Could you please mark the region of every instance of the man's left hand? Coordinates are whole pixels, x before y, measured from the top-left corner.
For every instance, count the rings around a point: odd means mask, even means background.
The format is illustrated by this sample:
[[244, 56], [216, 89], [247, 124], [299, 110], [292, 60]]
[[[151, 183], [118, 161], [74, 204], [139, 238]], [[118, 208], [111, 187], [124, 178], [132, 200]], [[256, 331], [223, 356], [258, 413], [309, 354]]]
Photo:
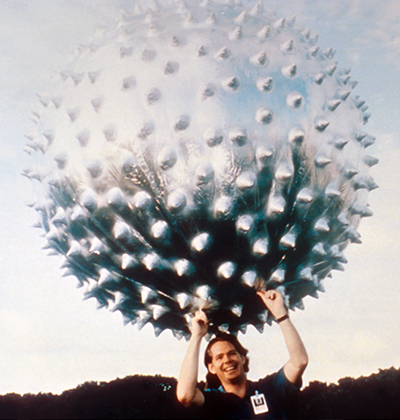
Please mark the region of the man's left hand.
[[277, 319], [287, 314], [287, 311], [285, 306], [283, 297], [281, 293], [275, 290], [260, 290], [256, 292], [260, 296], [268, 310], [272, 313], [273, 316]]

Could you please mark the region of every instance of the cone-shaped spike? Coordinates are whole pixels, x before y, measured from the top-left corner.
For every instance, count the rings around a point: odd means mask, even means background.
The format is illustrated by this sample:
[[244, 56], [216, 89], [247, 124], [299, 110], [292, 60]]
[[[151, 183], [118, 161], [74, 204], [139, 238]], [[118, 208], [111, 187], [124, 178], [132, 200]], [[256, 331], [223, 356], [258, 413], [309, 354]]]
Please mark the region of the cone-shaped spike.
[[241, 278], [242, 282], [250, 287], [254, 287], [255, 284], [257, 280], [257, 273], [254, 271], [246, 271], [242, 276]]
[[280, 249], [283, 249], [294, 248], [296, 244], [297, 235], [295, 231], [291, 230], [293, 231], [290, 231], [282, 237], [279, 243]]
[[339, 99], [333, 99], [327, 102], [327, 106], [330, 111], [335, 111], [341, 103], [341, 100]]
[[114, 278], [112, 274], [109, 270], [103, 268], [103, 269], [100, 270], [100, 275], [98, 279], [98, 283], [99, 285], [103, 285], [113, 280]]
[[66, 255], [68, 257], [75, 257], [81, 255], [82, 255], [83, 251], [82, 247], [78, 241], [73, 241], [70, 245], [70, 247]]
[[236, 180], [236, 184], [240, 190], [247, 190], [253, 188], [256, 184], [257, 180], [256, 176], [254, 172], [247, 171], [242, 173], [238, 176]]
[[238, 90], [240, 86], [240, 82], [238, 78], [239, 77], [233, 76], [230, 77], [222, 81], [222, 86], [223, 86], [225, 90], [229, 91], [234, 92]]
[[92, 84], [96, 83], [96, 82], [100, 75], [100, 71], [90, 71], [89, 73], [88, 71], [88, 76], [90, 81]]
[[314, 227], [315, 231], [319, 233], [326, 233], [330, 231], [330, 228], [328, 219], [324, 217], [322, 217], [315, 222]]
[[55, 225], [66, 225], [67, 223], [67, 217], [64, 208], [60, 207], [58, 207], [56, 213], [52, 219], [52, 223]]
[[288, 135], [288, 139], [291, 144], [295, 144], [296, 145], [301, 144], [304, 140], [305, 136], [305, 132], [303, 130], [296, 128], [295, 128], [291, 130], [290, 131]]
[[315, 122], [315, 126], [314, 124], [315, 129], [316, 129], [321, 132], [325, 131], [325, 129], [329, 126], [330, 122], [323, 118], [318, 118]]
[[[215, 95], [217, 89], [215, 85], [213, 83], [209, 83], [201, 88], [201, 99], [204, 100], [205, 100]], [[208, 145], [211, 147], [219, 143], [212, 143]]]
[[302, 269], [299, 274], [299, 278], [302, 280], [308, 281], [312, 281], [313, 279], [312, 269], [311, 267], [307, 267], [303, 269]]
[[151, 271], [156, 270], [162, 268], [163, 263], [160, 256], [156, 253], [152, 252], [144, 256], [142, 260], [143, 265], [145, 266], [147, 270]]
[[191, 242], [191, 248], [198, 253], [200, 253], [207, 249], [211, 242], [211, 236], [207, 233], [203, 232], [194, 237]]
[[183, 311], [185, 309], [190, 305], [191, 301], [191, 300], [188, 294], [184, 293], [180, 293], [176, 295], [176, 301], [178, 302], [179, 306]]
[[292, 39], [291, 40], [284, 42], [286, 43], [281, 44], [281, 50], [286, 53], [292, 51], [293, 49], [293, 45], [294, 43]]
[[337, 182], [332, 182], [326, 187], [325, 192], [326, 196], [329, 198], [340, 197], [340, 190]]
[[245, 11], [243, 11], [233, 20], [237, 23], [241, 24], [245, 22], [247, 18], [247, 12]]
[[373, 212], [366, 206], [360, 205], [356, 203], [350, 208], [350, 212], [353, 214], [357, 214], [361, 216], [362, 217], [369, 217], [373, 215]]
[[248, 14], [254, 17], [261, 16], [263, 12], [263, 5], [262, 1], [259, 0], [256, 4], [251, 10]]
[[258, 89], [262, 92], [268, 92], [272, 91], [273, 87], [273, 79], [270, 77], [266, 77], [264, 78], [258, 79], [256, 83]]
[[200, 286], [196, 289], [195, 294], [196, 295], [201, 298], [207, 300], [205, 299], [209, 299], [211, 296], [211, 290], [210, 286], [206, 285], [201, 285], [203, 286]]
[[237, 305], [232, 306], [231, 311], [235, 316], [240, 317], [241, 317], [243, 309], [243, 305], [235, 304]]
[[215, 217], [219, 218], [220, 217], [225, 217], [229, 215], [233, 209], [234, 202], [233, 201], [232, 197], [228, 196], [222, 196], [217, 199], [215, 203], [214, 210]]
[[182, 211], [185, 207], [187, 203], [187, 199], [186, 195], [183, 191], [177, 190], [175, 191], [174, 191], [168, 196], [167, 203], [168, 208], [173, 212], [177, 212]]
[[289, 106], [292, 108], [299, 108], [302, 106], [304, 99], [302, 95], [300, 93], [296, 92], [291, 92], [287, 97], [286, 101], [288, 106]]
[[314, 76], [314, 80], [317, 85], [321, 85], [324, 80], [326, 76], [326, 74], [322, 72], [319, 73]]
[[251, 229], [252, 228], [254, 223], [254, 219], [252, 216], [248, 215], [241, 215], [243, 216], [239, 216], [238, 221], [237, 219], [236, 226], [237, 230], [241, 233], [248, 233]]
[[281, 268], [279, 268], [273, 272], [270, 278], [270, 280], [275, 281], [281, 283], [284, 281], [286, 273], [285, 269]]
[[92, 212], [96, 210], [97, 208], [97, 194], [92, 190], [91, 189], [87, 189], [81, 194], [80, 201], [81, 206], [85, 207], [88, 211]]
[[223, 133], [221, 129], [217, 129], [211, 128], [205, 131], [204, 135], [204, 139], [207, 144], [209, 147], [213, 147], [219, 144], [223, 141]]
[[302, 188], [297, 195], [297, 201], [300, 203], [310, 203], [313, 201], [314, 197], [313, 191], [311, 188], [307, 187], [303, 188]]
[[104, 101], [104, 97], [102, 95], [91, 100], [91, 103], [93, 107], [96, 112], [99, 112], [102, 106]]
[[261, 107], [257, 110], [255, 118], [258, 123], [265, 125], [265, 124], [269, 124], [272, 120], [272, 113], [270, 110], [263, 107]]
[[324, 154], [325, 153], [319, 153], [316, 155], [315, 162], [316, 166], [320, 168], [323, 168], [332, 162], [332, 159]]
[[131, 256], [131, 255], [125, 253], [122, 255], [121, 262], [121, 268], [124, 270], [129, 270], [136, 267], [139, 263], [136, 259]]
[[91, 245], [89, 251], [90, 254], [97, 255], [103, 255], [108, 253], [108, 249], [107, 246], [98, 238], [96, 237], [91, 240]]
[[267, 166], [271, 161], [271, 159], [274, 153], [274, 149], [273, 146], [267, 144], [258, 147], [255, 154], [257, 162], [258, 168], [261, 170]]
[[323, 257], [327, 255], [322, 242], [318, 242], [312, 249], [312, 254], [316, 256]]
[[83, 223], [85, 222], [87, 218], [87, 214], [85, 210], [80, 206], [78, 205], [73, 208], [73, 210], [69, 220], [73, 221]]
[[226, 60], [231, 57], [231, 52], [227, 47], [223, 47], [217, 52], [216, 57], [217, 59], [222, 60]]
[[196, 185], [199, 186], [203, 186], [208, 184], [213, 180], [214, 176], [214, 170], [211, 164], [207, 162], [207, 163], [200, 164], [196, 169], [195, 173]]
[[[151, 306], [152, 311], [152, 315], [153, 319], [157, 321], [159, 319], [166, 313], [169, 312], [169, 308], [166, 307], [161, 305], [155, 304]], [[162, 329], [160, 329], [159, 333], [163, 332], [162, 331]]]
[[270, 218], [274, 218], [283, 214], [285, 210], [286, 205], [286, 201], [285, 200], [282, 196], [278, 195], [271, 195], [268, 200], [267, 207], [267, 217]]
[[260, 66], [264, 66], [268, 64], [269, 62], [267, 55], [265, 51], [262, 51], [258, 53], [251, 57], [250, 62], [255, 65]]
[[168, 236], [169, 232], [169, 227], [167, 222], [163, 220], [157, 220], [151, 227], [151, 232], [152, 236], [156, 239], [164, 239]]
[[133, 204], [136, 209], [143, 210], [149, 209], [152, 204], [152, 200], [151, 195], [144, 191], [139, 191], [141, 192], [136, 193], [133, 198]]
[[336, 139], [335, 138], [334, 144], [337, 149], [341, 150], [348, 144], [349, 140], [349, 139], [341, 137], [340, 137]]
[[297, 65], [293, 63], [294, 64], [291, 64], [282, 68], [281, 71], [283, 75], [289, 78], [290, 78], [294, 77], [297, 73]]
[[268, 254], [269, 247], [268, 249], [269, 243], [268, 238], [262, 238], [257, 240], [256, 240], [254, 244], [253, 245], [253, 254], [257, 256], [264, 256]]
[[158, 295], [157, 292], [150, 288], [146, 286], [141, 286], [140, 291], [141, 300], [143, 304], [144, 304], [150, 301], [151, 300], [156, 299]]
[[192, 264], [189, 260], [185, 259], [178, 259], [174, 264], [174, 269], [178, 275], [178, 276], [183, 277], [181, 276], [189, 275], [193, 272], [193, 268]]
[[258, 38], [261, 38], [259, 39], [263, 40], [269, 37], [271, 32], [271, 27], [269, 26], [264, 26], [257, 34]]
[[286, 181], [292, 178], [292, 177], [294, 173], [294, 169], [293, 164], [292, 164], [287, 161], [283, 161], [278, 164], [278, 165], [275, 172], [275, 179], [279, 181]]
[[158, 157], [158, 163], [161, 169], [165, 171], [171, 168], [176, 164], [177, 160], [177, 155], [175, 151], [171, 148], [167, 147], [165, 147], [160, 153]]
[[230, 279], [234, 274], [236, 270], [236, 264], [232, 262], [225, 262], [218, 267], [217, 272], [218, 277], [222, 278], [223, 279]]
[[234, 40], [238, 40], [242, 38], [243, 36], [243, 32], [241, 27], [239, 26], [237, 26], [234, 30], [230, 32], [229, 37], [229, 39], [233, 41]]

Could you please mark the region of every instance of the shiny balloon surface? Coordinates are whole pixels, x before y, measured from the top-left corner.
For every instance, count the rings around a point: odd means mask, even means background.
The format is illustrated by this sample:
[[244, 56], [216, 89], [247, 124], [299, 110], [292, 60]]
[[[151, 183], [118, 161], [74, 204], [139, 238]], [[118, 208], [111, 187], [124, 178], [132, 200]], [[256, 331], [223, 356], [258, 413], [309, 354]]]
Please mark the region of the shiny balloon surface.
[[343, 251], [349, 242], [361, 242], [357, 229], [360, 219], [372, 214], [367, 202], [368, 192], [377, 187], [368, 170], [378, 161], [365, 150], [376, 140], [363, 130], [369, 116], [364, 102], [355, 93], [349, 69], [339, 67], [332, 49], [322, 51], [308, 31], [297, 28], [294, 19], [280, 19], [267, 13], [262, 2], [239, 5], [207, 1], [190, 1], [123, 13], [114, 26], [99, 30], [91, 42], [80, 46], [68, 69], [62, 70], [47, 93], [39, 95], [41, 107], [33, 116], [35, 126], [26, 149], [32, 156], [32, 166], [24, 174], [34, 181], [38, 197], [35, 206], [50, 249], [65, 257], [66, 274], [73, 274], [85, 289], [85, 296], [97, 298], [100, 306], [121, 312], [125, 320], [141, 327], [151, 322], [157, 334], [170, 328], [176, 337], [188, 336], [188, 318], [198, 307], [206, 311], [212, 323], [211, 331], [245, 332], [249, 323], [261, 331], [273, 319], [256, 295], [257, 288], [278, 289], [284, 294], [288, 308], [303, 308], [302, 298], [323, 291], [321, 281], [333, 270], [342, 270], [346, 260]]

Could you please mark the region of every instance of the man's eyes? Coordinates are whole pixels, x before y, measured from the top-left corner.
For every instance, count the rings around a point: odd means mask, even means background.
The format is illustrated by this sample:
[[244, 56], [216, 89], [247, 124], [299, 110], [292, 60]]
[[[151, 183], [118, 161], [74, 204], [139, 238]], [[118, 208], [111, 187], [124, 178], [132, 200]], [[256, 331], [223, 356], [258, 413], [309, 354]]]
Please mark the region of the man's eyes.
[[[231, 356], [235, 356], [238, 354], [234, 351], [229, 352], [227, 355]], [[223, 356], [224, 355], [219, 355], [215, 357], [216, 360], [220, 360]]]

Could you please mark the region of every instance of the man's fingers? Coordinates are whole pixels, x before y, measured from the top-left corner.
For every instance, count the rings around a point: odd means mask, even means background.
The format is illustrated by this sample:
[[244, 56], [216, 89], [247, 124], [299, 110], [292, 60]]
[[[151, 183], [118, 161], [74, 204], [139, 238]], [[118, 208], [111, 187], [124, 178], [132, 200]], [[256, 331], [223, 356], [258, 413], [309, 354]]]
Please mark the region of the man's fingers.
[[275, 299], [276, 296], [276, 292], [273, 290], [264, 291], [266, 290], [260, 290], [256, 292], [260, 297], [264, 297], [268, 299]]
[[195, 312], [195, 319], [199, 321], [201, 321], [205, 324], [208, 324], [209, 321], [207, 316], [205, 312], [201, 310], [199, 310]]

